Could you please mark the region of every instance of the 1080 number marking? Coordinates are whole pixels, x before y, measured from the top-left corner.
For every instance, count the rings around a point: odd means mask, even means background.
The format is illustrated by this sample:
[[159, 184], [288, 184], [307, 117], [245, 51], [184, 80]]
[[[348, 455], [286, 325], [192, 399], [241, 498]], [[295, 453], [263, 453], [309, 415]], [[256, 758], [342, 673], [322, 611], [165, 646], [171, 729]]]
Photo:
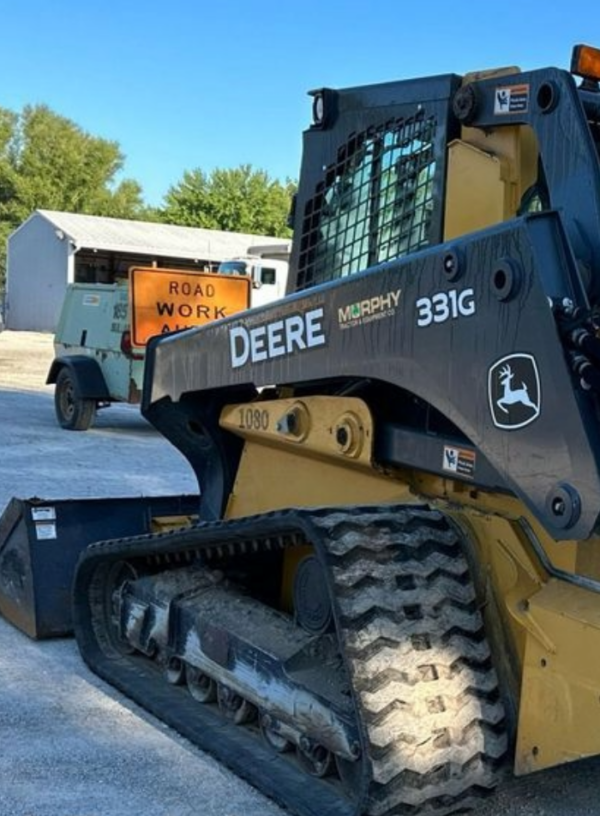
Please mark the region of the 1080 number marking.
[[267, 431], [269, 427], [269, 414], [267, 410], [248, 407], [239, 409], [239, 428], [242, 430]]
[[423, 297], [416, 301], [417, 317], [417, 327], [426, 327], [433, 323], [443, 323], [450, 319], [456, 319], [463, 316], [467, 317], [473, 315], [476, 310], [473, 288], [469, 288], [461, 291], [454, 289], [444, 292], [439, 292], [430, 297]]

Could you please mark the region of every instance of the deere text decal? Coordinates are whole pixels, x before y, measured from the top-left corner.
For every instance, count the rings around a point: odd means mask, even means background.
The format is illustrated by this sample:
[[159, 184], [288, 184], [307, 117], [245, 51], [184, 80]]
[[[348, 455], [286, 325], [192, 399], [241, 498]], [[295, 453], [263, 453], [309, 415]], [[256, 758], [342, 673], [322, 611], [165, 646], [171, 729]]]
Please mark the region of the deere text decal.
[[249, 328], [243, 325], [232, 327], [229, 332], [230, 342], [230, 359], [232, 368], [237, 368], [249, 362], [256, 363], [308, 350], [326, 344], [326, 338], [323, 327], [324, 309], [320, 307], [303, 313], [290, 315], [284, 318]]
[[249, 277], [190, 272], [178, 270], [149, 268], [130, 269], [130, 284], [132, 319], [132, 338], [134, 346], [144, 346], [150, 337], [193, 327], [226, 317], [249, 307], [250, 302], [251, 282]]

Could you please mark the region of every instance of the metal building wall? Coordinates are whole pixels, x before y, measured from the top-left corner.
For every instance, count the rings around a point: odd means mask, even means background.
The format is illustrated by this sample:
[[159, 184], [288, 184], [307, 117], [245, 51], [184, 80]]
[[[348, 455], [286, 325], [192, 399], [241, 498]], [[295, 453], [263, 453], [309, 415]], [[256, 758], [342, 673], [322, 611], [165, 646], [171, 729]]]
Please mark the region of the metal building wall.
[[61, 233], [47, 220], [39, 214], [34, 214], [9, 237], [7, 249], [6, 322], [7, 329], [27, 331], [54, 332], [64, 297], [68, 278], [70, 246], [68, 236]]

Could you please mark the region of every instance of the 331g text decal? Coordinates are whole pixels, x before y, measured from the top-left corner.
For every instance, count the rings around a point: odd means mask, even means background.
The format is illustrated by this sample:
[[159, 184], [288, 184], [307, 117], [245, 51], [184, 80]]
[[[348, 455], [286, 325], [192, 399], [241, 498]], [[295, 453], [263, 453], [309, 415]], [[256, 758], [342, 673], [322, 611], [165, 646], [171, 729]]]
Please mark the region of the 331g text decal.
[[462, 317], [468, 317], [475, 314], [476, 308], [473, 288], [468, 288], [460, 291], [455, 289], [438, 292], [429, 297], [422, 297], [416, 301], [417, 327], [426, 327], [434, 323], [438, 324]]

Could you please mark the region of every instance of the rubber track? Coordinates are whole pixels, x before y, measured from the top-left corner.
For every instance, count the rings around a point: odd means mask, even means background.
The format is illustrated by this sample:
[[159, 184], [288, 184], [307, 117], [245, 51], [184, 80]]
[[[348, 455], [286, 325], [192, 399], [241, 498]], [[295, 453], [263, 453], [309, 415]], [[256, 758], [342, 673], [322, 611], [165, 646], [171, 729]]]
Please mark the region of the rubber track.
[[[282, 511], [245, 519], [205, 524], [198, 528], [91, 545], [82, 556], [75, 582], [74, 625], [79, 648], [91, 669], [214, 756], [266, 794], [300, 816], [410, 816], [464, 812], [476, 806], [497, 784], [508, 751], [504, 712], [465, 556], [456, 535], [437, 511], [401, 506]], [[150, 662], [117, 654], [104, 634], [100, 611], [103, 601], [102, 577], [109, 563], [157, 554], [176, 554], [204, 547], [299, 533], [312, 543], [326, 569], [342, 653], [351, 679], [362, 741], [362, 788], [352, 804], [335, 787], [322, 780], [310, 779], [290, 762], [270, 750], [249, 731], [226, 722], [209, 707], [198, 704], [185, 689], [168, 685]]]

